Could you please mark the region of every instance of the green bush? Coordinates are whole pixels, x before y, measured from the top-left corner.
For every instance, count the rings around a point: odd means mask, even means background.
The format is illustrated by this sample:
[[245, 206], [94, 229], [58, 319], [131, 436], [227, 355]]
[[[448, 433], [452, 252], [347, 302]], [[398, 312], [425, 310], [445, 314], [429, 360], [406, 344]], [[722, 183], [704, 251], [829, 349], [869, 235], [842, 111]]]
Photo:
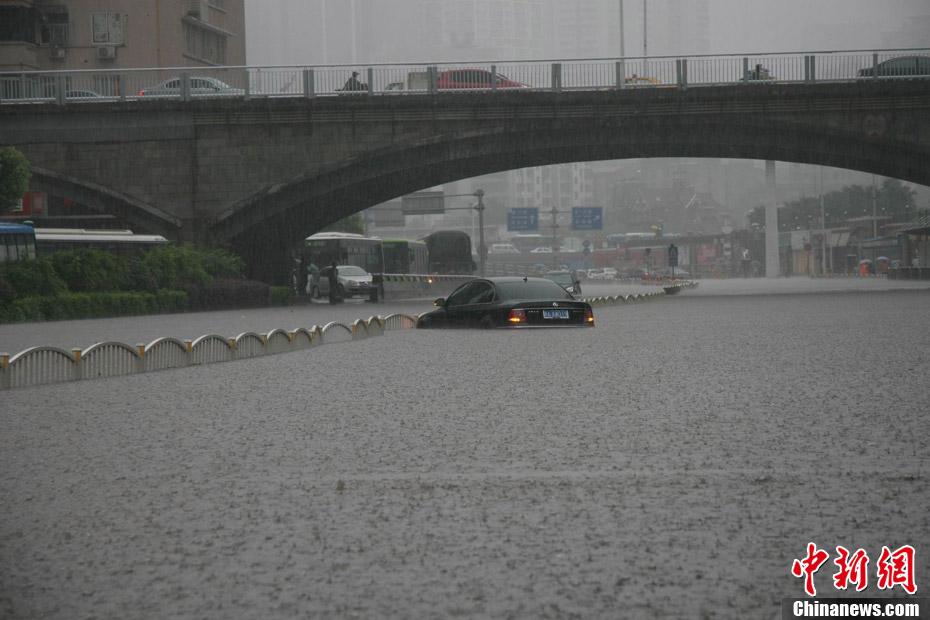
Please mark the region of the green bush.
[[67, 285], [57, 273], [50, 258], [44, 257], [36, 260], [13, 262], [0, 265], [0, 272], [2, 279], [6, 281], [6, 294], [16, 298], [31, 296], [54, 295], [67, 291]]
[[270, 291], [271, 297], [271, 306], [287, 306], [292, 304], [294, 295], [292, 289], [286, 286], [273, 286]]
[[205, 287], [210, 285], [214, 278], [240, 278], [244, 270], [244, 264], [241, 258], [225, 250], [213, 248], [206, 249], [185, 245], [160, 247], [148, 251], [141, 259], [142, 263], [139, 270], [143, 276], [155, 282], [155, 288], [168, 288], [177, 289], [189, 287]]
[[199, 250], [202, 256], [203, 266], [207, 273], [216, 278], [239, 278], [243, 276], [245, 269], [245, 264], [242, 258], [228, 251], [218, 248], [212, 248]]
[[58, 252], [50, 256], [56, 272], [66, 284], [69, 290], [73, 292], [98, 292], [123, 290], [127, 287], [129, 271], [127, 263], [109, 252], [93, 249], [81, 249], [72, 251]]

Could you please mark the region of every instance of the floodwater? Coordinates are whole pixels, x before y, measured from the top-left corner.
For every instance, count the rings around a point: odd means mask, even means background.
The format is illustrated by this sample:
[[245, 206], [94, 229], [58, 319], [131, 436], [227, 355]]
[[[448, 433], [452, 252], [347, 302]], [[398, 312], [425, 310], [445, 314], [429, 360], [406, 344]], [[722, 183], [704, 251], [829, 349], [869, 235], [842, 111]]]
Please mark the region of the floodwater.
[[[832, 596], [833, 548], [867, 549], [873, 578], [863, 596], [889, 596], [875, 587], [874, 570], [881, 547], [916, 546], [918, 587], [928, 571], [930, 445], [925, 441], [930, 397], [930, 293], [925, 286], [886, 291], [854, 284], [827, 293], [758, 284], [755, 290], [703, 281], [698, 289], [649, 303], [598, 307], [596, 329], [517, 331], [404, 331], [362, 341], [233, 363], [5, 392], [0, 414], [0, 617], [243, 618], [313, 616], [384, 617], [778, 617], [781, 597], [803, 597], [803, 584], [788, 572], [811, 540], [832, 554], [815, 579], [820, 596]], [[241, 317], [205, 331], [242, 332]], [[279, 315], [253, 315], [279, 328]], [[305, 311], [352, 312], [348, 306]]]

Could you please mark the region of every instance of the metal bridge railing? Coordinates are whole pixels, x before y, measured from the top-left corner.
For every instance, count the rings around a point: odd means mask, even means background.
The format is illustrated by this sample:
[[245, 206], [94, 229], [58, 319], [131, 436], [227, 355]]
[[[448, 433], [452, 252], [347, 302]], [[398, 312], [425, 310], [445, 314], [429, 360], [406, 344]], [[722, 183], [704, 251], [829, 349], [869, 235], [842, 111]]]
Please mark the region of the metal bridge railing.
[[[680, 88], [730, 84], [754, 85], [777, 83], [845, 82], [867, 80], [930, 79], [930, 48], [832, 51], [745, 55], [709, 55], [494, 62], [299, 66], [191, 67], [20, 72], [0, 72], [0, 104], [31, 103], [83, 104], [125, 100], [279, 97], [364, 96], [393, 96], [446, 93], [595, 90], [626, 88]], [[357, 82], [348, 83], [353, 72], [358, 71]]]

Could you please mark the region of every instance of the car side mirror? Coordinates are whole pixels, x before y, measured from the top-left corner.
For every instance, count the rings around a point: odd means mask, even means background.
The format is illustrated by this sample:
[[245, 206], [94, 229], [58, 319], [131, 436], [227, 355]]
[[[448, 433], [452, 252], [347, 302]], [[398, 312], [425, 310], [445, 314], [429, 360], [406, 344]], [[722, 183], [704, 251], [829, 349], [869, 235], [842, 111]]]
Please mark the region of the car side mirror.
[[438, 307], [442, 307], [444, 306], [446, 301], [445, 298], [438, 298], [434, 300], [433, 305]]

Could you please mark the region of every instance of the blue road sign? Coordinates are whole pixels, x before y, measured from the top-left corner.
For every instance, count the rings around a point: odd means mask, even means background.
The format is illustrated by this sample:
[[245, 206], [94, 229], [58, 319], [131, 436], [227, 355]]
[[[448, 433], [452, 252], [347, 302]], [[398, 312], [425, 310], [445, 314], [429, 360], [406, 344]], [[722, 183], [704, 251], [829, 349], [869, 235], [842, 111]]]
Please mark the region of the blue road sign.
[[508, 216], [507, 227], [508, 231], [517, 231], [521, 232], [534, 231], [538, 230], [538, 208], [513, 208], [508, 211]]
[[572, 230], [602, 230], [602, 207], [574, 207], [572, 210]]

